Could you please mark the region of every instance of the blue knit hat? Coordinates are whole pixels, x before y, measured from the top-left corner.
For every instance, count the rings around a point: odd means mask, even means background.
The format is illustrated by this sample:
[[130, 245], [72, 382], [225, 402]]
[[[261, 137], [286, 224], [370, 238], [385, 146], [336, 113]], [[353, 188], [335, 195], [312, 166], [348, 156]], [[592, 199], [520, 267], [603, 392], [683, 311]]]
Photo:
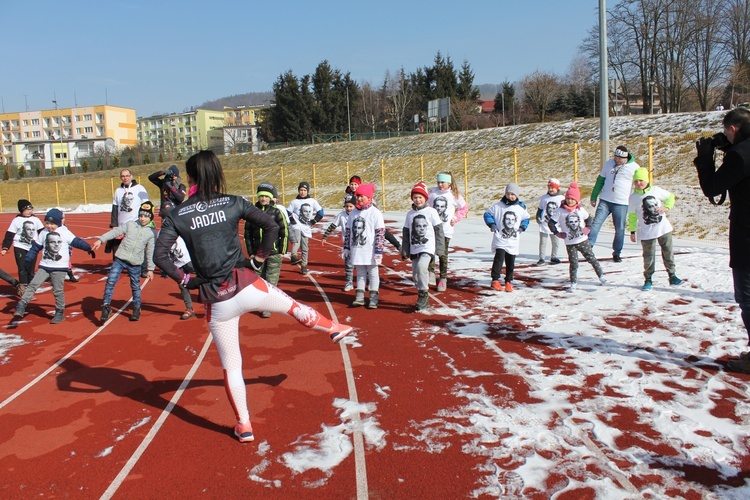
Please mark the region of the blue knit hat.
[[56, 208], [53, 208], [48, 211], [45, 216], [44, 220], [60, 226], [62, 225], [63, 214], [62, 211]]

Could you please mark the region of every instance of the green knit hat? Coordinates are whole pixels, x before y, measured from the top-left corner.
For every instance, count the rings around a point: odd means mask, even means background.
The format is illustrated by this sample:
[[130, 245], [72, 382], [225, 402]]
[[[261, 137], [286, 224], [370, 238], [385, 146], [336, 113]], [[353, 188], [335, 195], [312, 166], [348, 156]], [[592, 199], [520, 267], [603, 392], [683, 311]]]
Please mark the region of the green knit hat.
[[637, 181], [639, 180], [649, 182], [649, 174], [648, 169], [641, 167], [637, 169], [636, 169], [633, 175], [633, 181]]

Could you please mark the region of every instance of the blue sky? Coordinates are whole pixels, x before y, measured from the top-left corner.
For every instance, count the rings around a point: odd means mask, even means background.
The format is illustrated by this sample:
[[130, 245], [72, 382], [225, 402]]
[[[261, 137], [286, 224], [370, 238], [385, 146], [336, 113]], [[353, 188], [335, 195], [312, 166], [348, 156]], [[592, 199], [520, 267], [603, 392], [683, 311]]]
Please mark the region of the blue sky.
[[270, 91], [279, 75], [291, 69], [296, 76], [311, 74], [323, 59], [358, 82], [382, 83], [385, 73], [403, 68], [408, 72], [431, 65], [437, 52], [450, 56], [457, 69], [467, 59], [475, 73], [475, 84], [498, 84], [506, 80], [514, 82], [537, 69], [565, 75], [589, 29], [598, 23], [598, 0], [471, 0], [460, 2], [437, 0], [322, 1], [298, 0], [273, 1], [115, 0], [96, 1], [0, 0], [3, 75], [0, 79], [0, 95], [5, 112], [50, 108], [55, 95], [61, 107], [108, 104], [135, 108], [139, 116], [180, 111], [209, 100], [247, 92]]

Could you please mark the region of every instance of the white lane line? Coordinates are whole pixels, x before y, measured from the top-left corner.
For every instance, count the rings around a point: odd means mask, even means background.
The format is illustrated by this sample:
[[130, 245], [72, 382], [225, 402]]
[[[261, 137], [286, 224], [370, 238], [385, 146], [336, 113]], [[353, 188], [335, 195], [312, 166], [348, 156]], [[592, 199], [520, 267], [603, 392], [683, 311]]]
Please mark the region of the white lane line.
[[[357, 499], [362, 500], [369, 498], [368, 492], [367, 475], [364, 448], [364, 438], [361, 431], [362, 425], [359, 412], [358, 411], [353, 414], [354, 427], [353, 438], [355, 465], [355, 472], [357, 495]], [[343, 339], [339, 344], [344, 364], [347, 384], [349, 393], [349, 399], [357, 405], [359, 404], [355, 381], [352, 367], [345, 341]], [[325, 292], [313, 276], [308, 273], [307, 277], [311, 280], [322, 297], [324, 301], [332, 319], [338, 322], [337, 316]]]
[[180, 386], [153, 426], [130, 458], [123, 467], [107, 489], [100, 498], [103, 499], [109, 499], [113, 496], [137, 463], [143, 454], [153, 441], [159, 431], [186, 389], [204, 358], [212, 341], [212, 336], [209, 334], [200, 353]]
[[[132, 301], [132, 296], [111, 318], [64, 356], [35, 378], [13, 394], [0, 403], [0, 410], [23, 394], [43, 379], [63, 363], [70, 358], [92, 340], [111, 322], [127, 308]], [[147, 278], [141, 286], [141, 291], [150, 280]]]

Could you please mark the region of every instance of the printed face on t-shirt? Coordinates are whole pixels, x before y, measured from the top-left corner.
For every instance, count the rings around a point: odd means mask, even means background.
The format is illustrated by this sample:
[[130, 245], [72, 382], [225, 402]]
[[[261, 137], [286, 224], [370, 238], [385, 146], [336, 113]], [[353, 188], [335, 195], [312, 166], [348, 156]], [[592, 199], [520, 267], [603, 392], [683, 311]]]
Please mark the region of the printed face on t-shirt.
[[305, 204], [301, 205], [300, 210], [300, 218], [301, 222], [306, 223], [310, 222], [312, 219], [312, 206], [306, 202]]
[[447, 204], [448, 206], [447, 199], [441, 196], [435, 199], [433, 203], [433, 207], [438, 213], [442, 221], [445, 222], [447, 221]]
[[33, 222], [28, 221], [23, 223], [23, 226], [21, 234], [19, 238], [20, 241], [26, 243], [30, 243], [33, 241], [36, 231], [35, 227]]
[[421, 244], [426, 243], [427, 240], [426, 236], [429, 223], [424, 215], [418, 215], [413, 218], [412, 224], [412, 233], [411, 244]]
[[57, 261], [62, 259], [62, 256], [60, 255], [60, 251], [62, 247], [62, 238], [60, 234], [53, 232], [47, 233], [45, 244], [45, 250], [43, 256], [44, 259], [48, 260]]
[[353, 222], [352, 226], [353, 238], [353, 245], [358, 246], [362, 246], [366, 244], [365, 225], [365, 221], [362, 217], [357, 217]]

